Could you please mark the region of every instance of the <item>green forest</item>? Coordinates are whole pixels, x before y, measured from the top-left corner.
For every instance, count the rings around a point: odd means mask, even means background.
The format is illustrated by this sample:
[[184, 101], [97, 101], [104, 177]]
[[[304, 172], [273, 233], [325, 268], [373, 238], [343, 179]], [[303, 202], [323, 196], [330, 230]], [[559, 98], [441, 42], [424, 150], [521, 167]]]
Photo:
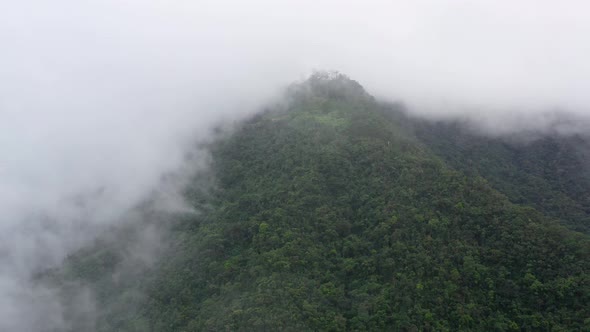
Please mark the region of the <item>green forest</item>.
[[[148, 227], [140, 222], [115, 230], [116, 237], [99, 241], [67, 258], [62, 267], [41, 274], [38, 281], [50, 284], [60, 293], [70, 331], [590, 331], [590, 160], [581, 148], [590, 146], [587, 138], [547, 136], [522, 144], [515, 138], [487, 137], [465, 128], [461, 123], [435, 122], [408, 117], [401, 105], [380, 102], [367, 93], [360, 84], [342, 75], [329, 79], [319, 74], [288, 88], [286, 102], [256, 114], [210, 144], [211, 168], [196, 175], [184, 192], [187, 202], [199, 212], [165, 216], [167, 243], [152, 266], [125, 266], [124, 250], [134, 242], [133, 228]], [[78, 311], [81, 289], [92, 294], [96, 303], [93, 312]]]

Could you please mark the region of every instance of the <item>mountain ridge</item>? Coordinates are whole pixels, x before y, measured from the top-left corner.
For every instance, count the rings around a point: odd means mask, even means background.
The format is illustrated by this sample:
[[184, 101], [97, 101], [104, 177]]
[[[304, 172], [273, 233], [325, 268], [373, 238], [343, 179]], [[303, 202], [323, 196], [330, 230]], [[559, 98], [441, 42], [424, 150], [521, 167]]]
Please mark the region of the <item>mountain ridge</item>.
[[[587, 234], [575, 232], [563, 226], [563, 215], [549, 215], [529, 201], [514, 202], [514, 197], [499, 190], [502, 179], [484, 174], [485, 166], [468, 173], [459, 163], [467, 160], [465, 152], [455, 152], [448, 131], [413, 122], [394, 108], [378, 102], [357, 83], [343, 76], [327, 79], [320, 75], [290, 89], [286, 108], [259, 114], [240, 125], [232, 135], [211, 144], [212, 163], [211, 172], [197, 175], [186, 191], [187, 201], [202, 214], [175, 217], [169, 235], [169, 247], [149, 273], [129, 277], [124, 283], [114, 281], [109, 277], [123, 268], [116, 260], [97, 256], [101, 251], [117, 255], [119, 250], [99, 245], [87, 254], [69, 258], [64, 269], [53, 274], [51, 280], [61, 291], [72, 331], [83, 327], [99, 331], [163, 331], [270, 330], [301, 331], [396, 330], [419, 331], [483, 330], [560, 331], [588, 329], [590, 290], [590, 242]], [[71, 299], [78, 290], [72, 283], [94, 290], [98, 314], [93, 318], [75, 313]], [[209, 190], [200, 189], [202, 178], [211, 179], [214, 184]], [[489, 170], [509, 159], [498, 157]]]

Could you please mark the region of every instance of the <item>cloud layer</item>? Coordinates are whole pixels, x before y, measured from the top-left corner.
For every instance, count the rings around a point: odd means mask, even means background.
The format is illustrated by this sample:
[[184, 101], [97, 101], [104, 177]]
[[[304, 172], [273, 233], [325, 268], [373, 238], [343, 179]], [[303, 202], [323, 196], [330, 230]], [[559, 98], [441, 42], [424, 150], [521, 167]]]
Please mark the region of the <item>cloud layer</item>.
[[25, 0], [0, 3], [0, 212], [0, 330], [35, 330], [26, 318], [32, 302], [51, 297], [43, 291], [35, 291], [27, 281], [33, 271], [57, 264], [65, 255], [88, 241], [158, 186], [163, 174], [178, 170], [183, 164], [183, 152], [194, 139], [207, 139], [213, 124], [241, 117], [273, 97], [282, 87], [316, 69], [338, 69], [362, 83], [370, 92], [385, 99], [403, 99], [416, 112], [433, 116], [462, 115], [492, 123], [495, 128], [545, 127], [547, 110], [565, 109], [584, 116], [590, 108], [590, 61], [590, 20], [586, 20], [590, 5], [583, 1], [446, 1], [422, 0], [409, 2], [393, 1], [211, 1], [67, 0], [45, 1]]

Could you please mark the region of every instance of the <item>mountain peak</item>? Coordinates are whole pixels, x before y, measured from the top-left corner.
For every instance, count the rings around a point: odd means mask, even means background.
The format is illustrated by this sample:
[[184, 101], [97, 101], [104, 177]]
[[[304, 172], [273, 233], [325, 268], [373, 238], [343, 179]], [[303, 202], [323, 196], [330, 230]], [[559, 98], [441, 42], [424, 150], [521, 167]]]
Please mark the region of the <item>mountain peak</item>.
[[361, 84], [342, 73], [334, 70], [319, 70], [313, 72], [307, 79], [302, 82], [292, 85], [289, 90], [294, 96], [311, 96], [329, 98], [335, 98], [349, 100], [364, 98], [371, 98]]
[[338, 71], [334, 70], [316, 70], [310, 75], [309, 80], [313, 80], [334, 81], [352, 81], [348, 76]]

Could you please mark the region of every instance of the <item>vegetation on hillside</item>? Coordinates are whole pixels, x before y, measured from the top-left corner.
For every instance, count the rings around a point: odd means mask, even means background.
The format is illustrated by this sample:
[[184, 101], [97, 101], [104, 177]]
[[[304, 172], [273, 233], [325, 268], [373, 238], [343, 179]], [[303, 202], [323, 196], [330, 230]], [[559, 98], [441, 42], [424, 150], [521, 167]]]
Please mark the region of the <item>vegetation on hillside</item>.
[[498, 190], [505, 194], [515, 203], [532, 206], [572, 229], [590, 234], [590, 138], [577, 135], [569, 137], [549, 135], [535, 139], [531, 142], [523, 141], [523, 137], [502, 137], [492, 138], [471, 132], [467, 128], [456, 123], [433, 123], [425, 121], [414, 121], [414, 126], [417, 136], [450, 165], [456, 169], [468, 174], [484, 177]]
[[[212, 144], [212, 172], [213, 186], [204, 192], [196, 182], [186, 190], [187, 200], [202, 212], [198, 215], [178, 216], [169, 232], [170, 244], [162, 258], [151, 269], [116, 280], [111, 276], [122, 268], [115, 246], [100, 244], [74, 256], [48, 278], [60, 288], [72, 322], [71, 329], [90, 328], [100, 331], [393, 331], [573, 331], [590, 329], [590, 242], [587, 234], [574, 232], [563, 226], [589, 217], [575, 194], [575, 186], [562, 191], [557, 178], [554, 183], [539, 174], [551, 169], [549, 165], [503, 164], [516, 157], [503, 150], [477, 148], [467, 154], [443, 129], [428, 133], [421, 127], [397, 121], [392, 110], [376, 102], [357, 83], [342, 76], [317, 76], [291, 89], [288, 108], [259, 114], [243, 124], [229, 137]], [[81, 285], [93, 290], [97, 303], [94, 320], [75, 312], [73, 297]], [[556, 205], [568, 211], [553, 211], [554, 205], [544, 205], [543, 197], [570, 201]], [[527, 159], [550, 161], [545, 153]], [[516, 182], [504, 173], [526, 180]]]

